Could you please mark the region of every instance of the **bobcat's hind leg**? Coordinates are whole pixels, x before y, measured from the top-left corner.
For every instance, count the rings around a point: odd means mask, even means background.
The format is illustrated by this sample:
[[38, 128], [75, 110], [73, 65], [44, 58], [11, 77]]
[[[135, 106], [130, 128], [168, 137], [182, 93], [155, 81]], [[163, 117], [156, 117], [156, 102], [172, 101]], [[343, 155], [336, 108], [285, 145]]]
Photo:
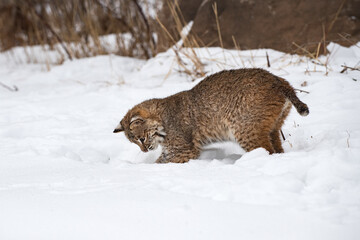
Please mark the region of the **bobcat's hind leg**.
[[273, 129], [270, 134], [272, 144], [276, 153], [283, 153], [284, 151], [282, 147], [282, 145], [280, 135], [281, 128], [285, 120], [289, 113], [291, 108], [291, 104], [288, 99], [286, 101], [278, 118]]
[[275, 153], [283, 153], [284, 151], [282, 147], [282, 143], [281, 142], [279, 130], [273, 130], [270, 134], [271, 142], [275, 151]]
[[274, 147], [273, 146], [271, 142], [269, 134], [265, 133], [267, 134], [259, 134], [256, 138], [250, 139], [244, 142], [244, 146], [243, 147], [247, 152], [261, 147], [264, 148], [271, 154], [275, 153]]
[[275, 150], [271, 141], [270, 135], [268, 131], [264, 131], [252, 132], [250, 131], [246, 132], [242, 131], [235, 135], [236, 139], [240, 145], [244, 150], [248, 152], [257, 148], [263, 147], [264, 148], [271, 154], [275, 153]]

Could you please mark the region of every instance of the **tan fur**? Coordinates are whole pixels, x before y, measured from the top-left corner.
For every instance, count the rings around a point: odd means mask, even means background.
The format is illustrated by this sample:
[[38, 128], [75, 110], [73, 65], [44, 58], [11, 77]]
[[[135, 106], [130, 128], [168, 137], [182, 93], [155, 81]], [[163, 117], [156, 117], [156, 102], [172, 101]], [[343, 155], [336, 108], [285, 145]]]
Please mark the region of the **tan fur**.
[[156, 163], [165, 163], [169, 162], [182, 163], [198, 158], [203, 145], [217, 141], [236, 140], [247, 152], [263, 146], [270, 154], [283, 152], [279, 132], [291, 108], [291, 102], [302, 116], [306, 116], [309, 112], [308, 107], [296, 97], [294, 90], [287, 81], [272, 74], [262, 69], [240, 69], [219, 72], [206, 78], [197, 85], [193, 89], [176, 94], [163, 99], [151, 99], [138, 104], [127, 113], [114, 132], [124, 131], [127, 138], [138, 145], [144, 152], [155, 149], [160, 143], [163, 148], [161, 156], [157, 159]]

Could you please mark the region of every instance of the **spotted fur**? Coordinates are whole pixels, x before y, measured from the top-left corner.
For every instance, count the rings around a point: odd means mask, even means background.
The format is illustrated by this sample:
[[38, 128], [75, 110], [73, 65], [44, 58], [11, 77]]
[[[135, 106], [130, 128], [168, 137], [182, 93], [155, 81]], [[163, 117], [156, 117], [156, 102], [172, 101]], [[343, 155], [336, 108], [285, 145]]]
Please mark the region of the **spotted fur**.
[[248, 151], [261, 147], [265, 148], [270, 153], [283, 153], [279, 132], [293, 104], [299, 113], [304, 116], [310, 114], [307, 105], [300, 101], [293, 89], [287, 81], [270, 73], [266, 70], [253, 68], [223, 71], [207, 77], [192, 89], [161, 99], [152, 99], [143, 102], [130, 109], [113, 132], [120, 132], [124, 131], [127, 138], [132, 142], [138, 145], [144, 152], [155, 149], [161, 144], [163, 148], [161, 156], [157, 159], [156, 163], [165, 163], [169, 162], [182, 163], [198, 158], [203, 146], [212, 142], [229, 140], [238, 142], [242, 148]]

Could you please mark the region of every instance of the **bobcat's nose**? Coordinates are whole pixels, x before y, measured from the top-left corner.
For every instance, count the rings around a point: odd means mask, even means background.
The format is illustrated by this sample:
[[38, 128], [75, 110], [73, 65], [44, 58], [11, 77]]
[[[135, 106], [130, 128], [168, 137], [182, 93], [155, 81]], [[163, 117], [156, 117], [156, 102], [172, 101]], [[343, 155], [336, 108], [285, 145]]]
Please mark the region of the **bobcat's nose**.
[[148, 149], [144, 146], [142, 146], [141, 149], [143, 152], [148, 152]]

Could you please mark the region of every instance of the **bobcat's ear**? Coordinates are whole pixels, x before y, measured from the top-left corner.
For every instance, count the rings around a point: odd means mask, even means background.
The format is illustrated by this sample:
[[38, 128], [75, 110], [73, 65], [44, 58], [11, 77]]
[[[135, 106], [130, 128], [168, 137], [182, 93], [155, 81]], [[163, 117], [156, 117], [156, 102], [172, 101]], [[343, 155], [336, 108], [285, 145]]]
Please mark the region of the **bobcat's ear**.
[[142, 109], [137, 109], [133, 115], [130, 121], [130, 124], [135, 121], [139, 120], [143, 121], [149, 118], [150, 116], [150, 114], [148, 110], [146, 109], [140, 108]]
[[133, 116], [130, 121], [130, 125], [129, 123], [130, 126], [133, 122], [138, 121], [144, 121], [143, 117], [142, 117], [138, 115], [134, 116]]
[[124, 131], [124, 127], [122, 126], [121, 121], [116, 127], [113, 132], [114, 133], [116, 133]]
[[144, 122], [144, 118], [140, 117], [142, 116], [136, 115], [132, 117], [130, 121], [129, 126], [130, 130], [131, 130], [136, 126], [143, 123]]
[[135, 114], [133, 114], [129, 122], [130, 129], [131, 129], [131, 125], [134, 123], [138, 124], [143, 122], [149, 118], [150, 114], [147, 110], [143, 109], [137, 109], [139, 110], [135, 111]]

